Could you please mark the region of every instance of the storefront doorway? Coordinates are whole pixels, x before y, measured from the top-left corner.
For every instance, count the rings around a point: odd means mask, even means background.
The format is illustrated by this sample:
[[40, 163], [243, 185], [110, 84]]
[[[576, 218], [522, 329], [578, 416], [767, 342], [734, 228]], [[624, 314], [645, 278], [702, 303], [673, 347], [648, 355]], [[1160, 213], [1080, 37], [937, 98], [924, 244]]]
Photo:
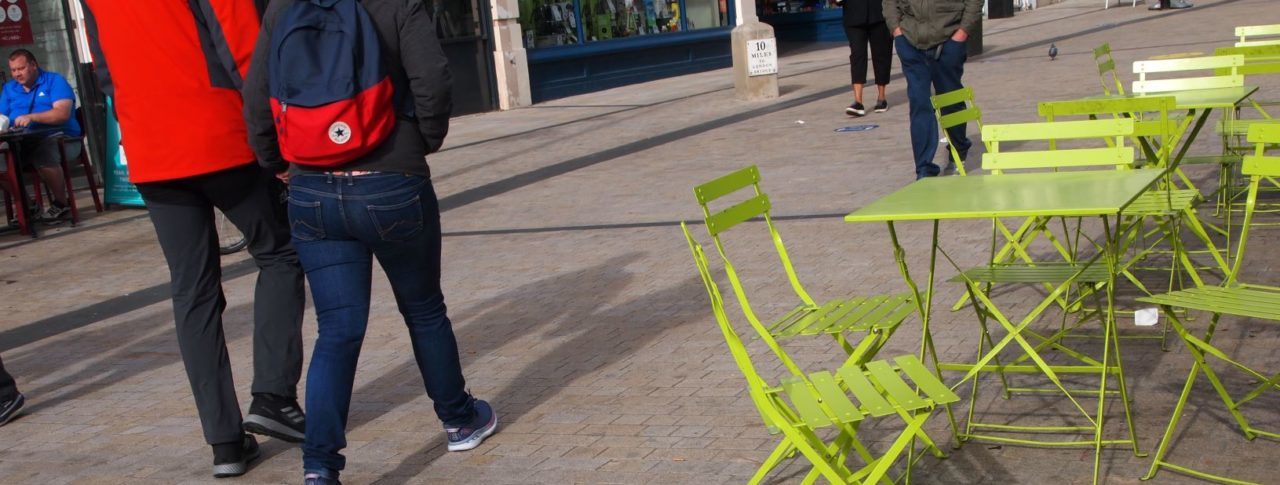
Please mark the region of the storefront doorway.
[[458, 115], [489, 111], [496, 109], [492, 55], [493, 49], [490, 31], [489, 6], [487, 0], [424, 0], [435, 17], [438, 36], [448, 60], [453, 79], [453, 115]]

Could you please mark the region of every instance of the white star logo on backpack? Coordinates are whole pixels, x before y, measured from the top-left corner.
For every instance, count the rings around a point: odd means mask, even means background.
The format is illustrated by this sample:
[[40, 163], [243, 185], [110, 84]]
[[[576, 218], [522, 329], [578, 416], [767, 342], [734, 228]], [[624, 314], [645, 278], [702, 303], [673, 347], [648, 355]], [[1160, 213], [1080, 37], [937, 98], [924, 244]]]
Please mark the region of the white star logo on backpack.
[[347, 143], [351, 138], [351, 131], [349, 125], [341, 121], [335, 122], [329, 127], [328, 132], [330, 140], [334, 143], [340, 145]]

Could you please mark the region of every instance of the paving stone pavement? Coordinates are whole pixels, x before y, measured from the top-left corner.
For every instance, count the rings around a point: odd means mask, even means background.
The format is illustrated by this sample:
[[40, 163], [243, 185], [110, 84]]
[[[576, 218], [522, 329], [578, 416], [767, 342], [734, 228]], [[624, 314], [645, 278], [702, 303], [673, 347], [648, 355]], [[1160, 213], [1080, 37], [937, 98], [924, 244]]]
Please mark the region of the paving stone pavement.
[[[444, 212], [444, 283], [471, 391], [496, 405], [502, 430], [473, 452], [449, 453], [413, 362], [404, 329], [386, 283], [375, 277], [374, 302], [352, 403], [345, 483], [738, 483], [746, 481], [777, 442], [763, 428], [716, 328], [677, 223], [701, 217], [690, 186], [750, 163], [760, 166], [796, 268], [815, 297], [905, 290], [882, 225], [846, 225], [839, 217], [912, 181], [905, 86], [896, 66], [888, 113], [852, 120], [841, 112], [849, 102], [846, 46], [823, 44], [783, 52], [780, 99], [752, 104], [733, 99], [730, 71], [718, 70], [562, 99], [529, 108], [456, 118], [444, 151], [429, 158]], [[0, 429], [0, 483], [209, 483], [210, 454], [202, 439], [173, 334], [165, 265], [144, 212], [120, 209], [90, 218], [82, 227], [51, 229], [39, 240], [0, 236], [0, 353], [29, 399], [23, 416]], [[986, 53], [967, 63], [966, 84], [973, 87], [987, 122], [1034, 121], [1036, 101], [1098, 94], [1091, 48], [1110, 41], [1123, 74], [1134, 60], [1181, 52], [1207, 53], [1232, 41], [1233, 26], [1280, 22], [1280, 12], [1270, 0], [1199, 0], [1192, 10], [1156, 13], [1139, 6], [1102, 9], [1096, 0], [1071, 0], [984, 24]], [[952, 451], [948, 460], [923, 459], [913, 478], [916, 484], [1088, 483], [1092, 457], [1088, 451], [974, 444]], [[1276, 443], [1243, 441], [1207, 386], [1200, 386], [1186, 411], [1187, 426], [1170, 458], [1257, 481], [1275, 483]], [[1192, 360], [1175, 340], [1166, 353], [1153, 341], [1126, 341], [1123, 346], [1141, 449], [1153, 451]], [[225, 259], [227, 340], [242, 401], [247, 408], [251, 373], [251, 264], [242, 253]], [[762, 311], [778, 311], [789, 301], [764, 235], [735, 236], [735, 258], [760, 264], [744, 275]], [[1000, 400], [986, 379], [978, 408], [993, 420], [1065, 424], [1072, 411], [1051, 396]], [[1225, 321], [1216, 341], [1263, 368], [1280, 368], [1280, 357], [1270, 352], [1280, 333], [1264, 323]], [[297, 483], [300, 478], [300, 451], [282, 442], [265, 438], [262, 457], [248, 475], [219, 483]], [[952, 359], [970, 356], [978, 342], [972, 312], [938, 312], [933, 325], [940, 355]], [[983, 224], [945, 224], [953, 258], [980, 260], [989, 228]], [[1103, 452], [1104, 483], [1135, 484], [1150, 462], [1118, 448]], [[1245, 278], [1275, 284], [1277, 231], [1259, 230]], [[806, 367], [833, 366], [841, 361], [828, 341], [815, 339], [787, 343]], [[928, 225], [908, 223], [900, 229], [912, 267], [923, 268]], [[919, 320], [912, 317], [881, 355], [916, 352], [919, 345]], [[1260, 424], [1279, 424], [1278, 397], [1268, 395], [1249, 407]], [[808, 469], [796, 460], [770, 476], [772, 483], [797, 483]], [[868, 426], [863, 437], [877, 449], [893, 437], [894, 425]], [[1037, 292], [1028, 288], [1000, 295], [1022, 310]], [[1125, 435], [1114, 400], [1107, 415], [1109, 438]], [[941, 442], [950, 436], [940, 413], [926, 427]], [[955, 284], [939, 283], [939, 301], [950, 303], [961, 294]], [[873, 131], [836, 134], [835, 127], [876, 123]], [[1165, 470], [1155, 483], [1197, 483]], [[1280, 80], [1259, 80], [1262, 95], [1280, 91]], [[1205, 135], [1194, 150], [1212, 154], [1217, 140]], [[304, 327], [309, 350], [316, 329], [310, 313]], [[1050, 41], [1061, 50], [1056, 62], [1046, 58]], [[1228, 385], [1241, 388], [1249, 382], [1233, 374]], [[785, 371], [774, 362], [763, 372], [779, 376]]]

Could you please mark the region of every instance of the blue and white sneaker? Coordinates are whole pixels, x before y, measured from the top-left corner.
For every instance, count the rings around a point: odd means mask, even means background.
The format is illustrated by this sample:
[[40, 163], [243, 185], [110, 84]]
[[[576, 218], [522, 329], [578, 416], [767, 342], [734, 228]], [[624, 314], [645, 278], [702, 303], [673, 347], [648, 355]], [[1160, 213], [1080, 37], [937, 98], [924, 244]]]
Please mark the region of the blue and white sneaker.
[[483, 440], [495, 432], [498, 423], [496, 414], [486, 400], [474, 400], [475, 417], [472, 422], [461, 427], [445, 427], [448, 440], [448, 451], [464, 451], [473, 449], [479, 446]]
[[308, 472], [304, 474], [304, 485], [341, 485], [341, 482], [336, 478], [332, 478], [321, 472]]

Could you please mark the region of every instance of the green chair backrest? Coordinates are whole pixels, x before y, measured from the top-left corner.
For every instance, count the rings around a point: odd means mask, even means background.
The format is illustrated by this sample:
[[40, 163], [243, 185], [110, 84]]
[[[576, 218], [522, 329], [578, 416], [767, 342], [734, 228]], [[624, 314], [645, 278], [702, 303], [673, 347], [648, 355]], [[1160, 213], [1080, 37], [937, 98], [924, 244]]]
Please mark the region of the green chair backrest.
[[[1244, 78], [1239, 72], [1239, 68], [1244, 65], [1244, 56], [1239, 55], [1171, 59], [1139, 61], [1135, 62], [1133, 69], [1139, 80], [1133, 81], [1132, 92], [1136, 94], [1146, 94], [1185, 90], [1240, 87], [1244, 85]], [[1206, 76], [1151, 80], [1147, 78], [1150, 73], [1179, 73], [1183, 74], [1198, 71], [1210, 71], [1210, 75]], [[1217, 69], [1226, 69], [1230, 72], [1226, 75], [1212, 75]]]
[[[724, 249], [721, 234], [745, 221], [758, 217], [763, 217], [772, 240], [793, 288], [798, 297], [807, 304], [814, 305], [813, 300], [803, 288], [799, 281], [782, 240], [770, 215], [771, 204], [768, 197], [760, 187], [760, 174], [757, 166], [749, 166], [695, 187], [694, 192], [703, 212], [708, 231], [714, 239], [736, 288], [740, 285], [731, 263]], [[739, 191], [749, 189], [752, 196], [723, 210], [713, 211], [710, 206], [712, 202]]]
[[1107, 98], [1061, 101], [1047, 101], [1038, 104], [1038, 113], [1050, 122], [1060, 121], [1064, 118], [1084, 116], [1091, 118], [1110, 118], [1114, 119], [1127, 118], [1134, 120], [1133, 136], [1134, 144], [1138, 145], [1137, 137], [1154, 138], [1159, 142], [1160, 151], [1153, 163], [1157, 166], [1165, 166], [1176, 140], [1171, 140], [1173, 134], [1179, 132], [1177, 120], [1169, 118], [1169, 112], [1176, 109], [1176, 98], [1172, 96], [1151, 96], [1131, 98]]
[[[1110, 86], [1113, 82], [1115, 89], [1115, 94], [1120, 95], [1125, 95], [1125, 90], [1116, 69], [1116, 64], [1112, 55], [1109, 43], [1105, 43], [1095, 48], [1093, 52], [1104, 94], [1109, 96], [1113, 94]], [[1107, 82], [1109, 76], [1111, 83]]]
[[[1124, 139], [1134, 134], [1134, 120], [1127, 118], [1078, 121], [1027, 123], [1015, 124], [986, 124], [981, 132], [989, 151], [983, 155], [983, 166], [994, 174], [1002, 174], [1005, 170], [1077, 168], [1084, 167], [1113, 166], [1120, 169], [1131, 168], [1135, 160], [1133, 148], [1124, 145]], [[1112, 139], [1105, 148], [1076, 148], [1060, 149], [1055, 145], [1060, 140], [1103, 139]], [[1000, 145], [1004, 142], [1030, 142], [1047, 141], [1051, 146], [1046, 150], [1023, 150], [1007, 152], [1002, 150]]]
[[1275, 45], [1280, 44], [1280, 24], [1274, 24], [1270, 25], [1244, 26], [1236, 27], [1235, 34], [1238, 39], [1235, 45], [1237, 47], [1243, 47], [1269, 45]]
[[[760, 187], [760, 174], [757, 166], [749, 166], [694, 187], [694, 194], [703, 211], [705, 223], [725, 266], [725, 270], [745, 316], [758, 331], [769, 334], [752, 309], [746, 296], [746, 292], [736, 269], [729, 257], [721, 236], [726, 231], [756, 217], [763, 217], [765, 224], [793, 291], [804, 304], [814, 306], [814, 301], [802, 286], [780, 235], [775, 226], [770, 215], [771, 204], [768, 197]], [[748, 198], [721, 210], [712, 210], [712, 203], [740, 191], [747, 192]], [[774, 350], [794, 373], [801, 374], [800, 370], [778, 347]]]
[[[1246, 47], [1222, 47], [1215, 49], [1215, 56], [1234, 55], [1244, 55], [1246, 64], [1238, 68], [1238, 72], [1246, 77], [1254, 75], [1275, 74], [1280, 73], [1280, 43], [1271, 45]], [[1230, 74], [1230, 68], [1220, 68], [1215, 70], [1215, 75], [1225, 75]]]
[[1234, 265], [1224, 284], [1230, 285], [1236, 282], [1245, 254], [1245, 250], [1261, 181], [1267, 179], [1275, 180], [1280, 177], [1280, 156], [1267, 156], [1266, 151], [1269, 146], [1280, 144], [1280, 124], [1268, 123], [1258, 123], [1250, 126], [1247, 138], [1249, 142], [1256, 144], [1256, 154], [1243, 157], [1241, 169], [1242, 174], [1250, 178], [1248, 194], [1245, 204], [1245, 213]]
[[[967, 175], [964, 164], [946, 129], [965, 123], [976, 122], [980, 132], [982, 125], [982, 113], [979, 107], [975, 104], [973, 93], [971, 88], [966, 87], [958, 90], [931, 96], [931, 102], [943, 133], [947, 138], [950, 155], [957, 168], [960, 175]], [[962, 109], [944, 115], [941, 109], [955, 105], [961, 105]]]

